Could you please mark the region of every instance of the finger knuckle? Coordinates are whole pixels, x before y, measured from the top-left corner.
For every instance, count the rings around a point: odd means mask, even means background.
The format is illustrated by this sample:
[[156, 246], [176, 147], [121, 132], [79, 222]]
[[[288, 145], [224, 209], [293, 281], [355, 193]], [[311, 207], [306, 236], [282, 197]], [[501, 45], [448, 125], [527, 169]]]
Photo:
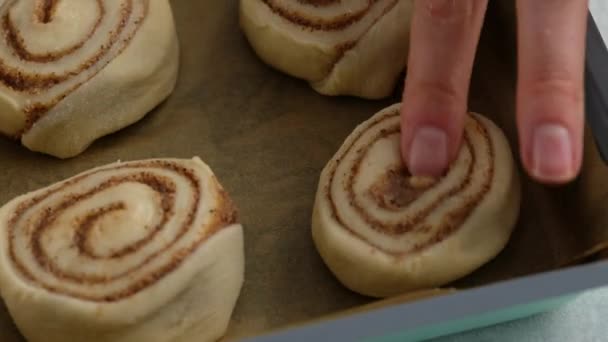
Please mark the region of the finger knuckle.
[[429, 81], [418, 81], [415, 86], [415, 91], [413, 96], [419, 96], [423, 98], [426, 98], [428, 103], [433, 103], [435, 107], [441, 109], [441, 112], [450, 112], [456, 110], [466, 100], [464, 97], [463, 92], [458, 90], [458, 88], [449, 82]]
[[582, 84], [573, 77], [570, 73], [558, 71], [546, 71], [539, 73], [530, 79], [529, 83], [530, 85], [528, 90], [534, 97], [545, 98], [557, 98], [568, 101], [572, 103], [578, 104], [582, 102], [584, 97]]
[[419, 4], [430, 19], [436, 22], [443, 23], [447, 23], [458, 22], [469, 19], [471, 17], [477, 12], [477, 8], [483, 5], [483, 1], [477, 0], [418, 0]]

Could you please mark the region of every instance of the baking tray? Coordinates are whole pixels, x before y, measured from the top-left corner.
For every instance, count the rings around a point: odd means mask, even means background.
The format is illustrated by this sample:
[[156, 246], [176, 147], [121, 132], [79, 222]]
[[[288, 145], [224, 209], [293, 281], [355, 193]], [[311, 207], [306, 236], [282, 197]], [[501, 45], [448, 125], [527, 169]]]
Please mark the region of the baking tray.
[[590, 13], [589, 18], [587, 37], [586, 69], [585, 73], [586, 83], [586, 118], [590, 128], [593, 133], [600, 155], [604, 161], [608, 161], [608, 64], [608, 50], [601, 32], [592, 13]]
[[[137, 124], [99, 140], [84, 153], [73, 159], [61, 160], [27, 151], [11, 140], [0, 139], [1, 186], [0, 203], [5, 203], [17, 195], [46, 186], [85, 170], [115, 161], [168, 157], [188, 158], [197, 155], [211, 166], [240, 209], [240, 219], [245, 228], [246, 258], [246, 280], [225, 339], [292, 340], [345, 340], [401, 337], [407, 339], [428, 338], [510, 319], [549, 308], [579, 292], [608, 282], [607, 264], [596, 260], [603, 254], [608, 216], [603, 206], [608, 194], [607, 171], [589, 133], [583, 173], [580, 179], [568, 186], [547, 188], [523, 178], [523, 198], [521, 216], [509, 245], [497, 258], [469, 276], [449, 285], [455, 291], [435, 289], [379, 302], [350, 292], [338, 282], [326, 268], [313, 245], [310, 230], [311, 214], [318, 178], [322, 168], [356, 126], [382, 108], [399, 101], [401, 89], [396, 89], [393, 97], [380, 101], [369, 101], [345, 97], [327, 97], [317, 94], [304, 82], [284, 75], [263, 64], [255, 55], [239, 29], [237, 0], [218, 1], [172, 1], [181, 47], [181, 66], [177, 88], [170, 98]], [[514, 54], [496, 6], [492, 4], [482, 38], [472, 81], [470, 101], [471, 110], [487, 115], [502, 127], [517, 151], [514, 111]], [[23, 341], [4, 308], [0, 306], [0, 342]]]
[[[456, 292], [433, 292], [382, 301], [311, 322], [306, 325], [286, 329], [247, 340], [253, 342], [290, 341], [294, 342], [318, 340], [329, 341], [422, 341], [523, 318], [554, 309], [584, 292], [608, 285], [608, 262], [603, 260], [607, 256], [605, 234], [608, 229], [604, 215], [588, 214], [607, 197], [602, 184], [606, 180], [604, 164], [608, 162], [608, 63], [608, 50], [594, 17], [589, 12], [585, 74], [585, 101], [587, 126], [585, 163], [576, 191], [587, 200], [579, 205], [587, 206], [586, 213], [576, 215], [587, 219], [578, 223], [579, 229], [591, 228], [604, 232], [591, 234], [596, 241], [590, 242], [586, 250], [572, 258], [556, 270], [546, 271], [505, 281], [500, 281]], [[506, 36], [506, 41], [513, 44], [514, 20], [512, 2], [503, 0], [497, 7], [501, 12], [493, 14], [498, 17], [490, 18], [506, 24], [507, 30], [495, 30]], [[598, 184], [601, 190], [591, 191], [593, 184]]]

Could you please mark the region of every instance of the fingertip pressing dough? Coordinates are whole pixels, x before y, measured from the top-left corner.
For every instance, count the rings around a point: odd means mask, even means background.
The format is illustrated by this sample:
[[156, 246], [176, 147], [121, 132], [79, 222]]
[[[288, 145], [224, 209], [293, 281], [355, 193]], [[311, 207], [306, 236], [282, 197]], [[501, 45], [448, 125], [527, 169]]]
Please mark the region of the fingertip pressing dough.
[[291, 76], [305, 80], [320, 94], [332, 96], [346, 95], [370, 99], [377, 99], [389, 96], [393, 91], [406, 65], [409, 48], [409, 35], [413, 4], [413, 0], [381, 0], [375, 1], [353, 0], [240, 0], [240, 25], [254, 51], [265, 63]]
[[29, 342], [128, 342], [217, 341], [225, 334], [241, 290], [244, 277], [244, 250], [243, 229], [238, 220], [235, 206], [208, 166], [197, 157], [190, 159], [157, 159], [115, 163], [93, 169], [47, 187], [15, 198], [0, 209], [0, 293], [18, 329]]
[[6, 0], [0, 7], [0, 32], [5, 39], [0, 40], [0, 133], [18, 140], [28, 149], [60, 158], [74, 157], [86, 150], [96, 139], [122, 129], [138, 121], [170, 95], [176, 84], [179, 65], [179, 47], [170, 2], [166, 0], [99, 0], [95, 1], [67, 0], [58, 1]]
[[486, 117], [472, 112], [467, 116], [462, 146], [457, 157], [443, 177], [435, 179], [410, 176], [401, 162], [400, 151], [400, 105], [396, 104], [380, 111], [355, 129], [321, 172], [312, 217], [312, 234], [317, 250], [331, 271], [347, 288], [364, 295], [375, 297], [388, 297], [411, 291], [442, 286], [469, 274], [498, 255], [508, 242], [518, 217], [520, 200], [520, 181], [509, 144], [502, 131]]

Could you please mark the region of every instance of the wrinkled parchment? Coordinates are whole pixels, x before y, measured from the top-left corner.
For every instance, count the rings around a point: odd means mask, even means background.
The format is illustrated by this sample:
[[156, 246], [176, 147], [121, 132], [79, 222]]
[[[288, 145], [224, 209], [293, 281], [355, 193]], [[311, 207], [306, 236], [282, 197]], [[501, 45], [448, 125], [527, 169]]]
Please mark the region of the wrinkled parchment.
[[[90, 168], [115, 161], [162, 157], [191, 157], [197, 154], [210, 165], [238, 205], [246, 234], [246, 280], [228, 336], [240, 337], [303, 322], [367, 303], [371, 300], [349, 292], [334, 279], [314, 249], [310, 233], [310, 216], [319, 173], [354, 127], [377, 111], [399, 100], [400, 89], [396, 89], [394, 98], [378, 101], [324, 97], [317, 94], [304, 82], [286, 76], [264, 65], [253, 53], [239, 29], [236, 0], [219, 1], [172, 1], [181, 43], [181, 72], [176, 91], [166, 102], [140, 122], [116, 134], [101, 139], [78, 158], [62, 161], [30, 152], [7, 139], [0, 139], [0, 202], [4, 203], [15, 196], [50, 184]], [[608, 241], [608, 215], [602, 205], [608, 198], [608, 182], [607, 173], [591, 141], [587, 146], [585, 169], [580, 180], [566, 187], [549, 188], [530, 182], [525, 176], [521, 217], [512, 239], [500, 256], [468, 277], [449, 286], [462, 288], [553, 269], [586, 255], [588, 251]], [[511, 1], [496, 1], [492, 5], [480, 46], [471, 88], [470, 104], [471, 110], [487, 115], [498, 123], [510, 137], [514, 153], [518, 152], [514, 115], [515, 53], [509, 20], [496, 15], [494, 6]], [[0, 341], [21, 341], [4, 308], [0, 308]]]

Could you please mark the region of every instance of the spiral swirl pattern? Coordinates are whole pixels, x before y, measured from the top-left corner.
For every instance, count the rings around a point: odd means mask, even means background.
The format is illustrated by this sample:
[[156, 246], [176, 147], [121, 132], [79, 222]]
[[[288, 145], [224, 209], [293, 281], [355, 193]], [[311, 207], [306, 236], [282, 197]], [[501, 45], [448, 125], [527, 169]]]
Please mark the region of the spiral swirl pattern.
[[260, 0], [265, 4], [275, 13], [291, 23], [311, 32], [318, 33], [325, 32], [352, 30], [351, 40], [342, 40], [342, 45], [346, 46], [355, 44], [357, 40], [353, 37], [359, 36], [368, 29], [381, 17], [393, 8], [398, 2], [398, 0], [362, 0], [352, 1], [330, 0]]
[[347, 287], [364, 294], [381, 297], [398, 294], [404, 291], [438, 286], [467, 274], [491, 259], [506, 245], [518, 216], [520, 191], [518, 178], [508, 143], [501, 131], [488, 119], [473, 113], [467, 116], [462, 144], [457, 157], [442, 176], [437, 178], [413, 177], [402, 163], [400, 143], [401, 137], [400, 105], [396, 104], [381, 111], [355, 129], [324, 169], [320, 178], [313, 214], [313, 235], [318, 251], [335, 274]]
[[[392, 89], [399, 73], [403, 71], [407, 57], [411, 0], [241, 0], [241, 22], [250, 42], [260, 57], [269, 64], [290, 75], [309, 81], [314, 89], [323, 94], [330, 95], [353, 95], [368, 98], [377, 98], [387, 96]], [[368, 87], [360, 83], [368, 81], [374, 84]]]
[[15, 200], [8, 209], [12, 213], [2, 225], [11, 267], [31, 285], [43, 288], [50, 292], [88, 301], [109, 303], [125, 299], [160, 281], [163, 277], [179, 268], [181, 263], [215, 233], [237, 221], [236, 211], [229, 198], [210, 171], [197, 162], [173, 160], [148, 160], [114, 164], [89, 171], [48, 188]]
[[380, 152], [384, 150], [399, 151], [389, 147], [399, 145], [400, 121], [398, 109], [374, 119], [349, 145], [338, 157], [330, 172], [330, 181], [327, 187], [327, 201], [331, 203], [332, 213], [345, 229], [379, 250], [389, 254], [401, 255], [419, 252], [442, 241], [456, 231], [489, 191], [494, 171], [494, 155], [492, 142], [485, 127], [474, 117], [470, 118], [464, 136], [464, 146], [458, 158], [444, 177], [438, 180], [410, 177], [398, 162], [398, 156]]
[[0, 8], [0, 33], [4, 39], [0, 39], [0, 91], [5, 91], [22, 102], [25, 119], [20, 128], [11, 132], [18, 138], [24, 134], [54, 106], [95, 76], [127, 47], [146, 18], [149, 6], [149, 0], [6, 0]]

